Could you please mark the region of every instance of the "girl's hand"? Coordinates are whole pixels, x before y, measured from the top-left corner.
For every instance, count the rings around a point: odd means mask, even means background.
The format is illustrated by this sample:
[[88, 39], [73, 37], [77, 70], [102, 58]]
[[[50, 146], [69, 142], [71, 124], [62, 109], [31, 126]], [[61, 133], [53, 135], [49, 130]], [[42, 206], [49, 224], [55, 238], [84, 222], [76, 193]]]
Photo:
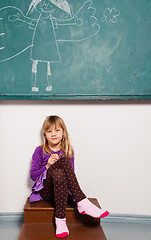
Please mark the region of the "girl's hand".
[[59, 158], [58, 154], [52, 154], [48, 160], [46, 167], [47, 168], [48, 168], [56, 162]]

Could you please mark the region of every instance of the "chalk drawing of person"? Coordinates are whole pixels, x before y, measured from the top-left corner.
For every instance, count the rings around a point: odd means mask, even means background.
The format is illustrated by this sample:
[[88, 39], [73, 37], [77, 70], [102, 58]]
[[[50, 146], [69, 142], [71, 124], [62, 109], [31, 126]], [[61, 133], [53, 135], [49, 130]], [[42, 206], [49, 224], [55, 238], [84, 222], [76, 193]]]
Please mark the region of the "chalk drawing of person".
[[55, 25], [54, 27], [55, 22], [52, 21], [55, 19], [64, 19], [69, 15], [71, 15], [70, 7], [67, 1], [65, 0], [61, 1], [53, 0], [32, 0], [32, 1], [29, 7], [28, 13], [33, 11], [34, 9], [40, 14], [37, 22], [32, 41], [31, 56], [31, 60], [33, 60], [32, 72], [33, 72], [35, 78], [34, 80], [34, 84], [32, 88], [32, 91], [37, 91], [39, 90], [36, 86], [37, 66], [38, 62], [46, 62], [47, 64], [47, 81], [48, 85], [46, 88], [47, 92], [52, 90], [51, 80], [51, 76], [50, 63], [61, 62], [61, 60], [55, 33]]

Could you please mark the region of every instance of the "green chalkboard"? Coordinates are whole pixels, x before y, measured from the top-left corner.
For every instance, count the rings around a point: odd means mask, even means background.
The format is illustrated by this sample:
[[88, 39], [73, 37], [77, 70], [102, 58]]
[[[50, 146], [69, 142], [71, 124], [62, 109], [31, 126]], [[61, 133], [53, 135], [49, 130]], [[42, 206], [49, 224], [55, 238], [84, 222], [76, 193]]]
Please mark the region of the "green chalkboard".
[[0, 99], [121, 99], [138, 99], [142, 98], [147, 99], [151, 99], [151, 0], [95, 0], [91, 1], [81, 0], [4, 0], [0, 2]]

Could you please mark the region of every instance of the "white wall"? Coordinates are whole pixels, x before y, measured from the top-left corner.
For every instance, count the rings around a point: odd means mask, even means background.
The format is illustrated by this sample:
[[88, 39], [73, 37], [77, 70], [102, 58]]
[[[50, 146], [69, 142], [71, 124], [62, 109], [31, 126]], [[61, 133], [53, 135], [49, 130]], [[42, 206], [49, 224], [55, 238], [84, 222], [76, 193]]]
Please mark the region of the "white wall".
[[5, 101], [1, 100], [0, 103], [0, 212], [21, 212], [26, 199], [30, 193], [32, 182], [29, 178], [29, 173], [31, 161], [31, 157], [35, 147], [41, 144], [41, 126], [46, 116], [53, 114], [61, 116], [64, 120], [67, 126], [76, 155], [75, 164], [76, 162], [76, 172], [81, 186], [88, 197], [96, 197], [100, 203], [102, 207], [108, 209], [111, 213], [132, 214], [151, 215], [151, 207], [150, 207], [151, 193], [150, 187], [151, 179], [151, 101], [78, 101], [57, 101]]

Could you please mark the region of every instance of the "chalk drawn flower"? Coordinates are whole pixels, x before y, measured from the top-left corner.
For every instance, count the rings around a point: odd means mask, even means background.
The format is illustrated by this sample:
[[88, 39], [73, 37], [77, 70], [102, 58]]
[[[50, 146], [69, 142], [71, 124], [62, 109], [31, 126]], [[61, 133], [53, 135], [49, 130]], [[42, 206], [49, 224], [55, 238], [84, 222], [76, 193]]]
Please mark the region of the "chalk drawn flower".
[[119, 16], [120, 12], [118, 9], [117, 11], [115, 7], [111, 9], [107, 8], [105, 10], [103, 14], [104, 16], [105, 17], [100, 20], [103, 22], [107, 21], [106, 22], [108, 23], [113, 22], [111, 23], [116, 23], [117, 21], [117, 17]]

